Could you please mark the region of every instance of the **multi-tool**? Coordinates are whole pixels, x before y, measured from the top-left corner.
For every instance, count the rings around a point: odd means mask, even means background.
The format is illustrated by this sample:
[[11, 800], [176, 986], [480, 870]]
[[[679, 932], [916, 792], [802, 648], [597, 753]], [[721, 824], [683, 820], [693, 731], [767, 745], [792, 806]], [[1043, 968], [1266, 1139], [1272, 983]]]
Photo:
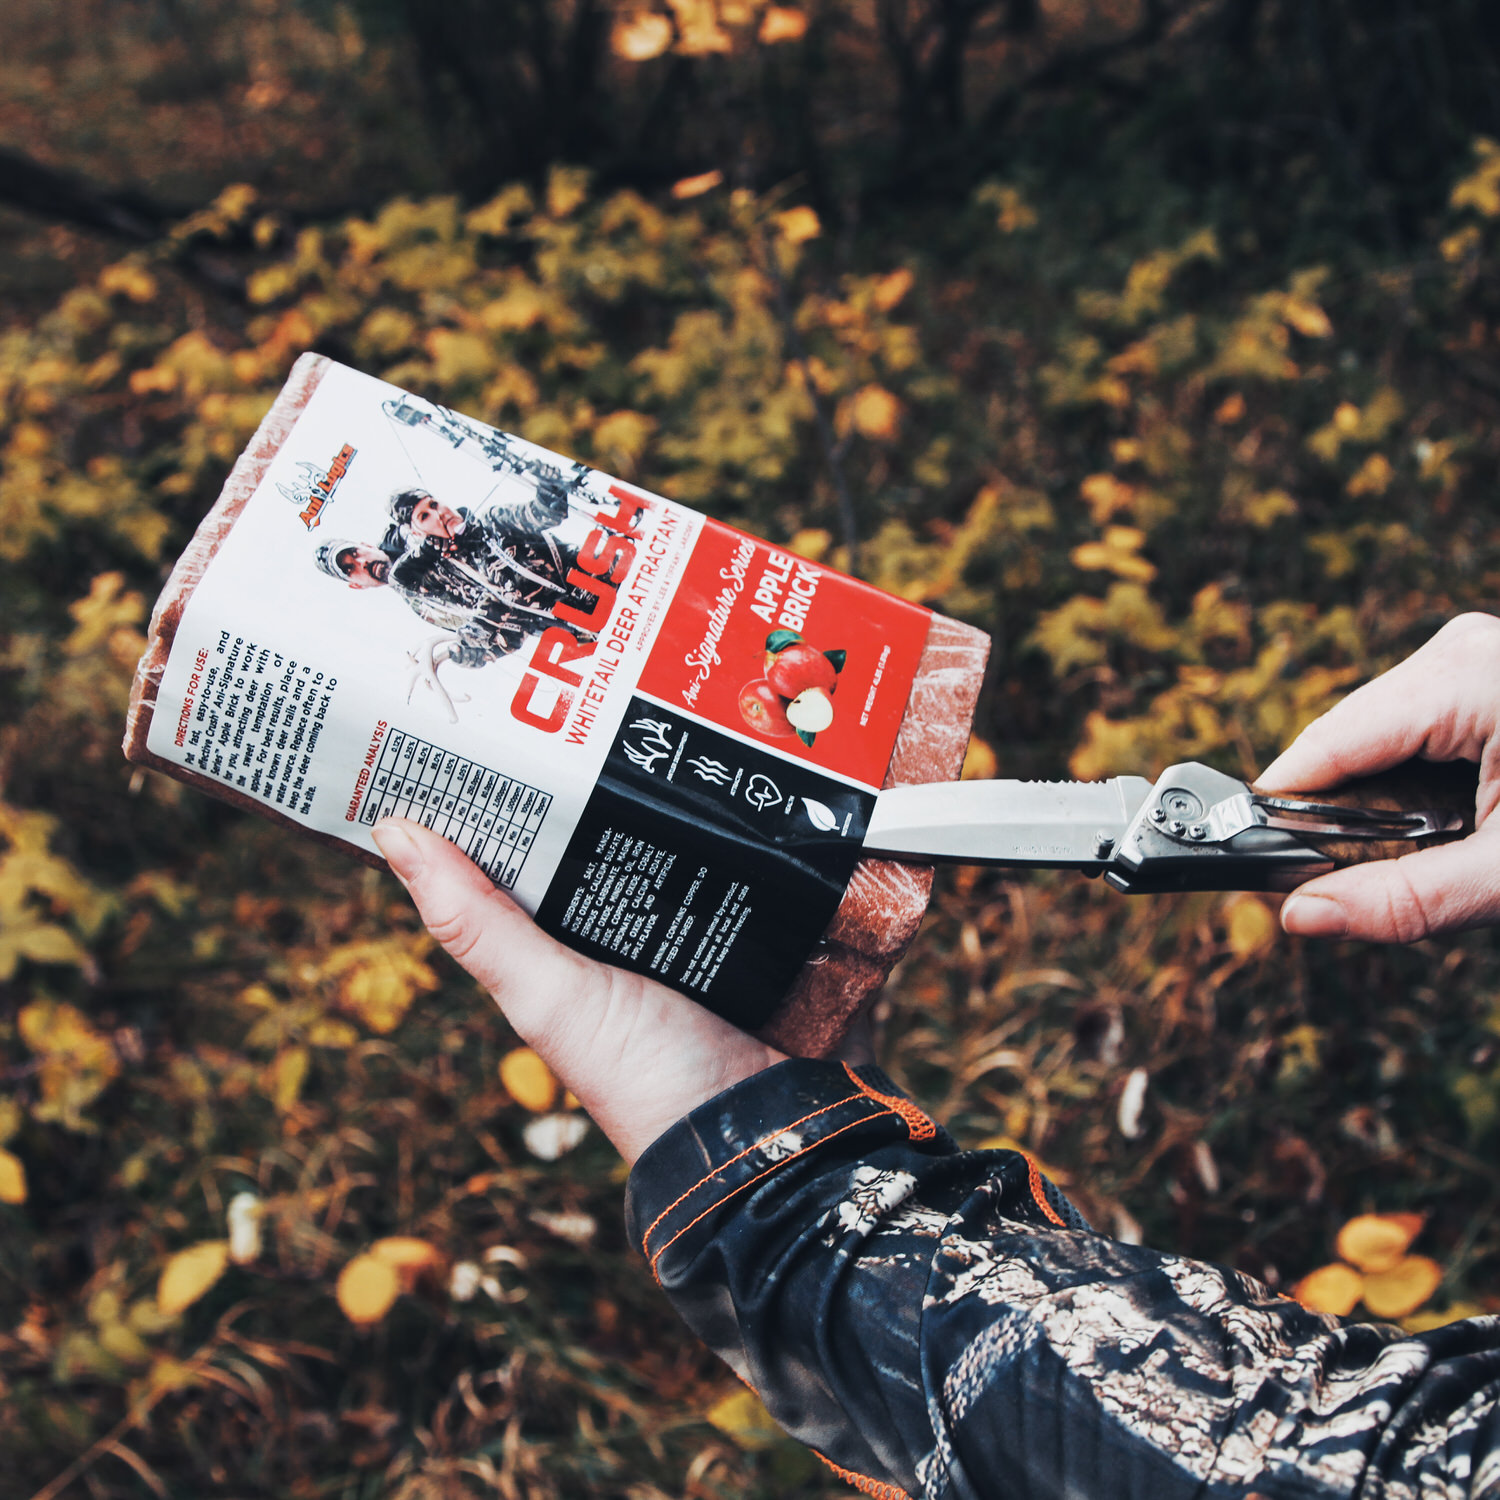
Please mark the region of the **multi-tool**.
[[1170, 766], [1155, 782], [1128, 774], [1097, 782], [986, 780], [892, 788], [880, 792], [864, 842], [868, 852], [911, 860], [1074, 869], [1130, 893], [1211, 890], [1285, 891], [1341, 866], [1392, 857], [1472, 832], [1477, 772], [1472, 764], [1413, 761], [1391, 772], [1352, 783], [1316, 799], [1265, 794], [1246, 782], [1195, 761]]

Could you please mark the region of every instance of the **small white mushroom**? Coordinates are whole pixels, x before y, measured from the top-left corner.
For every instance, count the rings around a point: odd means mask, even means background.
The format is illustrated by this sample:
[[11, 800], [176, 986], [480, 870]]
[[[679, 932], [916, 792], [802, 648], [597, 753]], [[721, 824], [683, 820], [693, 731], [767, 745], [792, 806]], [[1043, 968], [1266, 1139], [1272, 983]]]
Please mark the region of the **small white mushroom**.
[[229, 1259], [236, 1264], [245, 1265], [260, 1257], [262, 1247], [261, 1225], [265, 1206], [254, 1192], [240, 1191], [230, 1201], [226, 1214]]
[[449, 1279], [449, 1294], [452, 1300], [459, 1302], [469, 1302], [479, 1290], [484, 1274], [480, 1266], [474, 1262], [465, 1260], [454, 1263]]
[[1128, 1075], [1120, 1097], [1117, 1115], [1117, 1124], [1122, 1135], [1131, 1140], [1138, 1138], [1141, 1133], [1141, 1119], [1148, 1083], [1148, 1074], [1146, 1069], [1138, 1067]]
[[542, 1161], [554, 1161], [577, 1147], [588, 1133], [589, 1123], [584, 1115], [570, 1113], [555, 1113], [534, 1117], [523, 1129], [523, 1140], [528, 1150]]

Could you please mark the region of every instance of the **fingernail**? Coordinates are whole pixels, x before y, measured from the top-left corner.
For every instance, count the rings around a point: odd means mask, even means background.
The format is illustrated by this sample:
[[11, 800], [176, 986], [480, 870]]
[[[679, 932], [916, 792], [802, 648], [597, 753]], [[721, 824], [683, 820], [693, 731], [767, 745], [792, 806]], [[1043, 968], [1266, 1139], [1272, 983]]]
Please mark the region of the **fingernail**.
[[1348, 931], [1348, 916], [1341, 903], [1329, 897], [1309, 895], [1292, 895], [1283, 906], [1281, 916], [1283, 928], [1290, 933], [1315, 937], [1341, 937]]
[[409, 884], [419, 873], [423, 864], [421, 852], [416, 842], [398, 820], [383, 820], [370, 831], [372, 838], [394, 873], [405, 884]]

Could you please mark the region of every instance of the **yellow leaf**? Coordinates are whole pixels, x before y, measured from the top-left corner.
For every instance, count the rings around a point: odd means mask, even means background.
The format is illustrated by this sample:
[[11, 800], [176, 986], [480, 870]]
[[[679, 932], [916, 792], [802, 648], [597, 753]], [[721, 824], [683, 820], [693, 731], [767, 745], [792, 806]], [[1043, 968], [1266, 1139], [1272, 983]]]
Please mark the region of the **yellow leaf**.
[[118, 293], [137, 303], [147, 303], [156, 297], [158, 288], [155, 279], [141, 266], [127, 262], [121, 262], [105, 268], [99, 275], [98, 284], [100, 290], [108, 294]]
[[1093, 521], [1097, 525], [1104, 525], [1120, 510], [1128, 509], [1135, 501], [1138, 493], [1136, 487], [1120, 480], [1110, 473], [1096, 473], [1085, 478], [1080, 485], [1080, 495], [1088, 503]]
[[169, 1316], [178, 1314], [202, 1297], [221, 1277], [228, 1263], [228, 1243], [223, 1240], [202, 1242], [174, 1254], [163, 1268], [157, 1286], [157, 1304], [160, 1311]]
[[357, 1044], [360, 1035], [355, 1028], [347, 1022], [325, 1018], [313, 1023], [308, 1030], [308, 1040], [311, 1045], [338, 1048], [347, 1048]]
[[1364, 1278], [1363, 1299], [1366, 1307], [1378, 1319], [1395, 1319], [1408, 1316], [1430, 1298], [1442, 1281], [1443, 1271], [1435, 1261], [1423, 1256], [1407, 1256], [1390, 1269]]
[[1303, 336], [1313, 338], [1326, 338], [1334, 334], [1332, 324], [1323, 309], [1313, 302], [1289, 295], [1282, 305], [1282, 317], [1286, 323]]
[[872, 295], [872, 300], [877, 309], [884, 313], [894, 309], [907, 295], [914, 283], [914, 275], [909, 269], [902, 267], [885, 275], [876, 283]]
[[671, 196], [678, 200], [685, 200], [704, 195], [721, 185], [725, 179], [722, 170], [715, 169], [704, 173], [678, 180], [671, 187]]
[[1227, 906], [1228, 926], [1228, 941], [1231, 951], [1239, 958], [1250, 958], [1265, 952], [1273, 946], [1279, 929], [1275, 916], [1264, 902], [1252, 895], [1242, 894], [1231, 899]]
[[352, 1323], [362, 1328], [382, 1320], [400, 1293], [400, 1282], [396, 1267], [371, 1253], [356, 1256], [346, 1264], [339, 1276], [336, 1287], [336, 1295], [339, 1306]]
[[27, 1183], [24, 1165], [19, 1158], [5, 1148], [0, 1148], [0, 1202], [13, 1205], [25, 1203], [27, 1196]]
[[1070, 557], [1075, 565], [1084, 570], [1106, 570], [1119, 577], [1141, 583], [1148, 582], [1155, 577], [1156, 570], [1153, 564], [1138, 555], [1138, 550], [1145, 540], [1145, 534], [1136, 527], [1108, 526], [1101, 541], [1082, 544], [1071, 551]]
[[1340, 1261], [1316, 1269], [1300, 1280], [1291, 1290], [1291, 1297], [1311, 1311], [1343, 1317], [1351, 1313], [1363, 1294], [1365, 1283], [1359, 1272]]
[[654, 13], [645, 13], [621, 18], [614, 27], [611, 38], [611, 48], [616, 56], [629, 61], [640, 62], [652, 59], [666, 52], [673, 42], [673, 29], [671, 21], [665, 16]]
[[759, 32], [760, 43], [771, 45], [786, 41], [800, 40], [807, 32], [808, 18], [803, 10], [774, 5], [766, 9]]
[[1353, 497], [1384, 494], [1394, 476], [1394, 470], [1388, 459], [1381, 453], [1371, 453], [1346, 485], [1346, 492]]
[[817, 214], [811, 207], [798, 206], [777, 214], [775, 218], [781, 238], [793, 244], [799, 244], [818, 237], [821, 233], [821, 225]]
[[774, 1421], [757, 1395], [752, 1390], [742, 1389], [732, 1392], [716, 1403], [705, 1415], [708, 1422], [731, 1438], [741, 1447], [752, 1451], [770, 1446], [782, 1440], [785, 1435]]
[[350, 943], [332, 951], [323, 962], [322, 975], [336, 983], [339, 1003], [377, 1034], [387, 1034], [401, 1023], [417, 994], [436, 989], [438, 981], [430, 967], [417, 958], [410, 939], [394, 937]]
[[960, 780], [979, 779], [993, 779], [998, 771], [998, 759], [993, 748], [977, 735], [971, 735], [962, 766]]
[[266, 1092], [278, 1111], [284, 1113], [292, 1108], [297, 1101], [309, 1067], [310, 1055], [308, 1048], [297, 1046], [285, 1049], [274, 1059], [267, 1071]]
[[513, 1100], [532, 1113], [543, 1114], [552, 1108], [558, 1093], [558, 1082], [546, 1064], [534, 1050], [527, 1046], [510, 1051], [501, 1061], [499, 1068], [500, 1081]]
[[1339, 1231], [1335, 1247], [1338, 1255], [1365, 1273], [1378, 1274], [1393, 1269], [1404, 1257], [1423, 1225], [1424, 1217], [1418, 1214], [1361, 1214], [1346, 1222]]
[[1477, 1302], [1455, 1301], [1444, 1310], [1419, 1312], [1401, 1319], [1401, 1326], [1406, 1333], [1417, 1335], [1462, 1320], [1485, 1315], [1487, 1310]]
[[898, 398], [882, 386], [870, 383], [854, 393], [851, 399], [850, 418], [855, 429], [868, 438], [888, 442], [897, 436], [902, 416], [902, 405]]
[[73, 1129], [87, 1128], [80, 1112], [119, 1074], [119, 1059], [110, 1040], [94, 1030], [80, 1011], [64, 1003], [38, 999], [23, 1007], [16, 1020], [22, 1040], [42, 1059], [38, 1079], [42, 1102], [33, 1111], [39, 1120], [56, 1120]]

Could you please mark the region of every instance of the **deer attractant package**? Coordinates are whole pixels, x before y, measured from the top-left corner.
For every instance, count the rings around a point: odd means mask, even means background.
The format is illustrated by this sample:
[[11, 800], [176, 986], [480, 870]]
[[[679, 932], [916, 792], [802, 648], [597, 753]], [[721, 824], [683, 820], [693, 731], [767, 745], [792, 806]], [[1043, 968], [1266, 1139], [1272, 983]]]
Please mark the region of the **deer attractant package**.
[[798, 1051], [826, 1051], [853, 1005], [880, 981], [915, 929], [928, 893], [922, 874], [859, 853], [876, 790], [884, 783], [956, 776], [986, 647], [984, 636], [663, 499], [323, 359], [305, 355], [166, 585], [135, 684], [125, 747], [130, 757], [380, 862], [369, 830], [384, 815], [410, 816], [451, 839], [559, 939], [591, 955], [660, 979], [747, 1028], [767, 1028]]

